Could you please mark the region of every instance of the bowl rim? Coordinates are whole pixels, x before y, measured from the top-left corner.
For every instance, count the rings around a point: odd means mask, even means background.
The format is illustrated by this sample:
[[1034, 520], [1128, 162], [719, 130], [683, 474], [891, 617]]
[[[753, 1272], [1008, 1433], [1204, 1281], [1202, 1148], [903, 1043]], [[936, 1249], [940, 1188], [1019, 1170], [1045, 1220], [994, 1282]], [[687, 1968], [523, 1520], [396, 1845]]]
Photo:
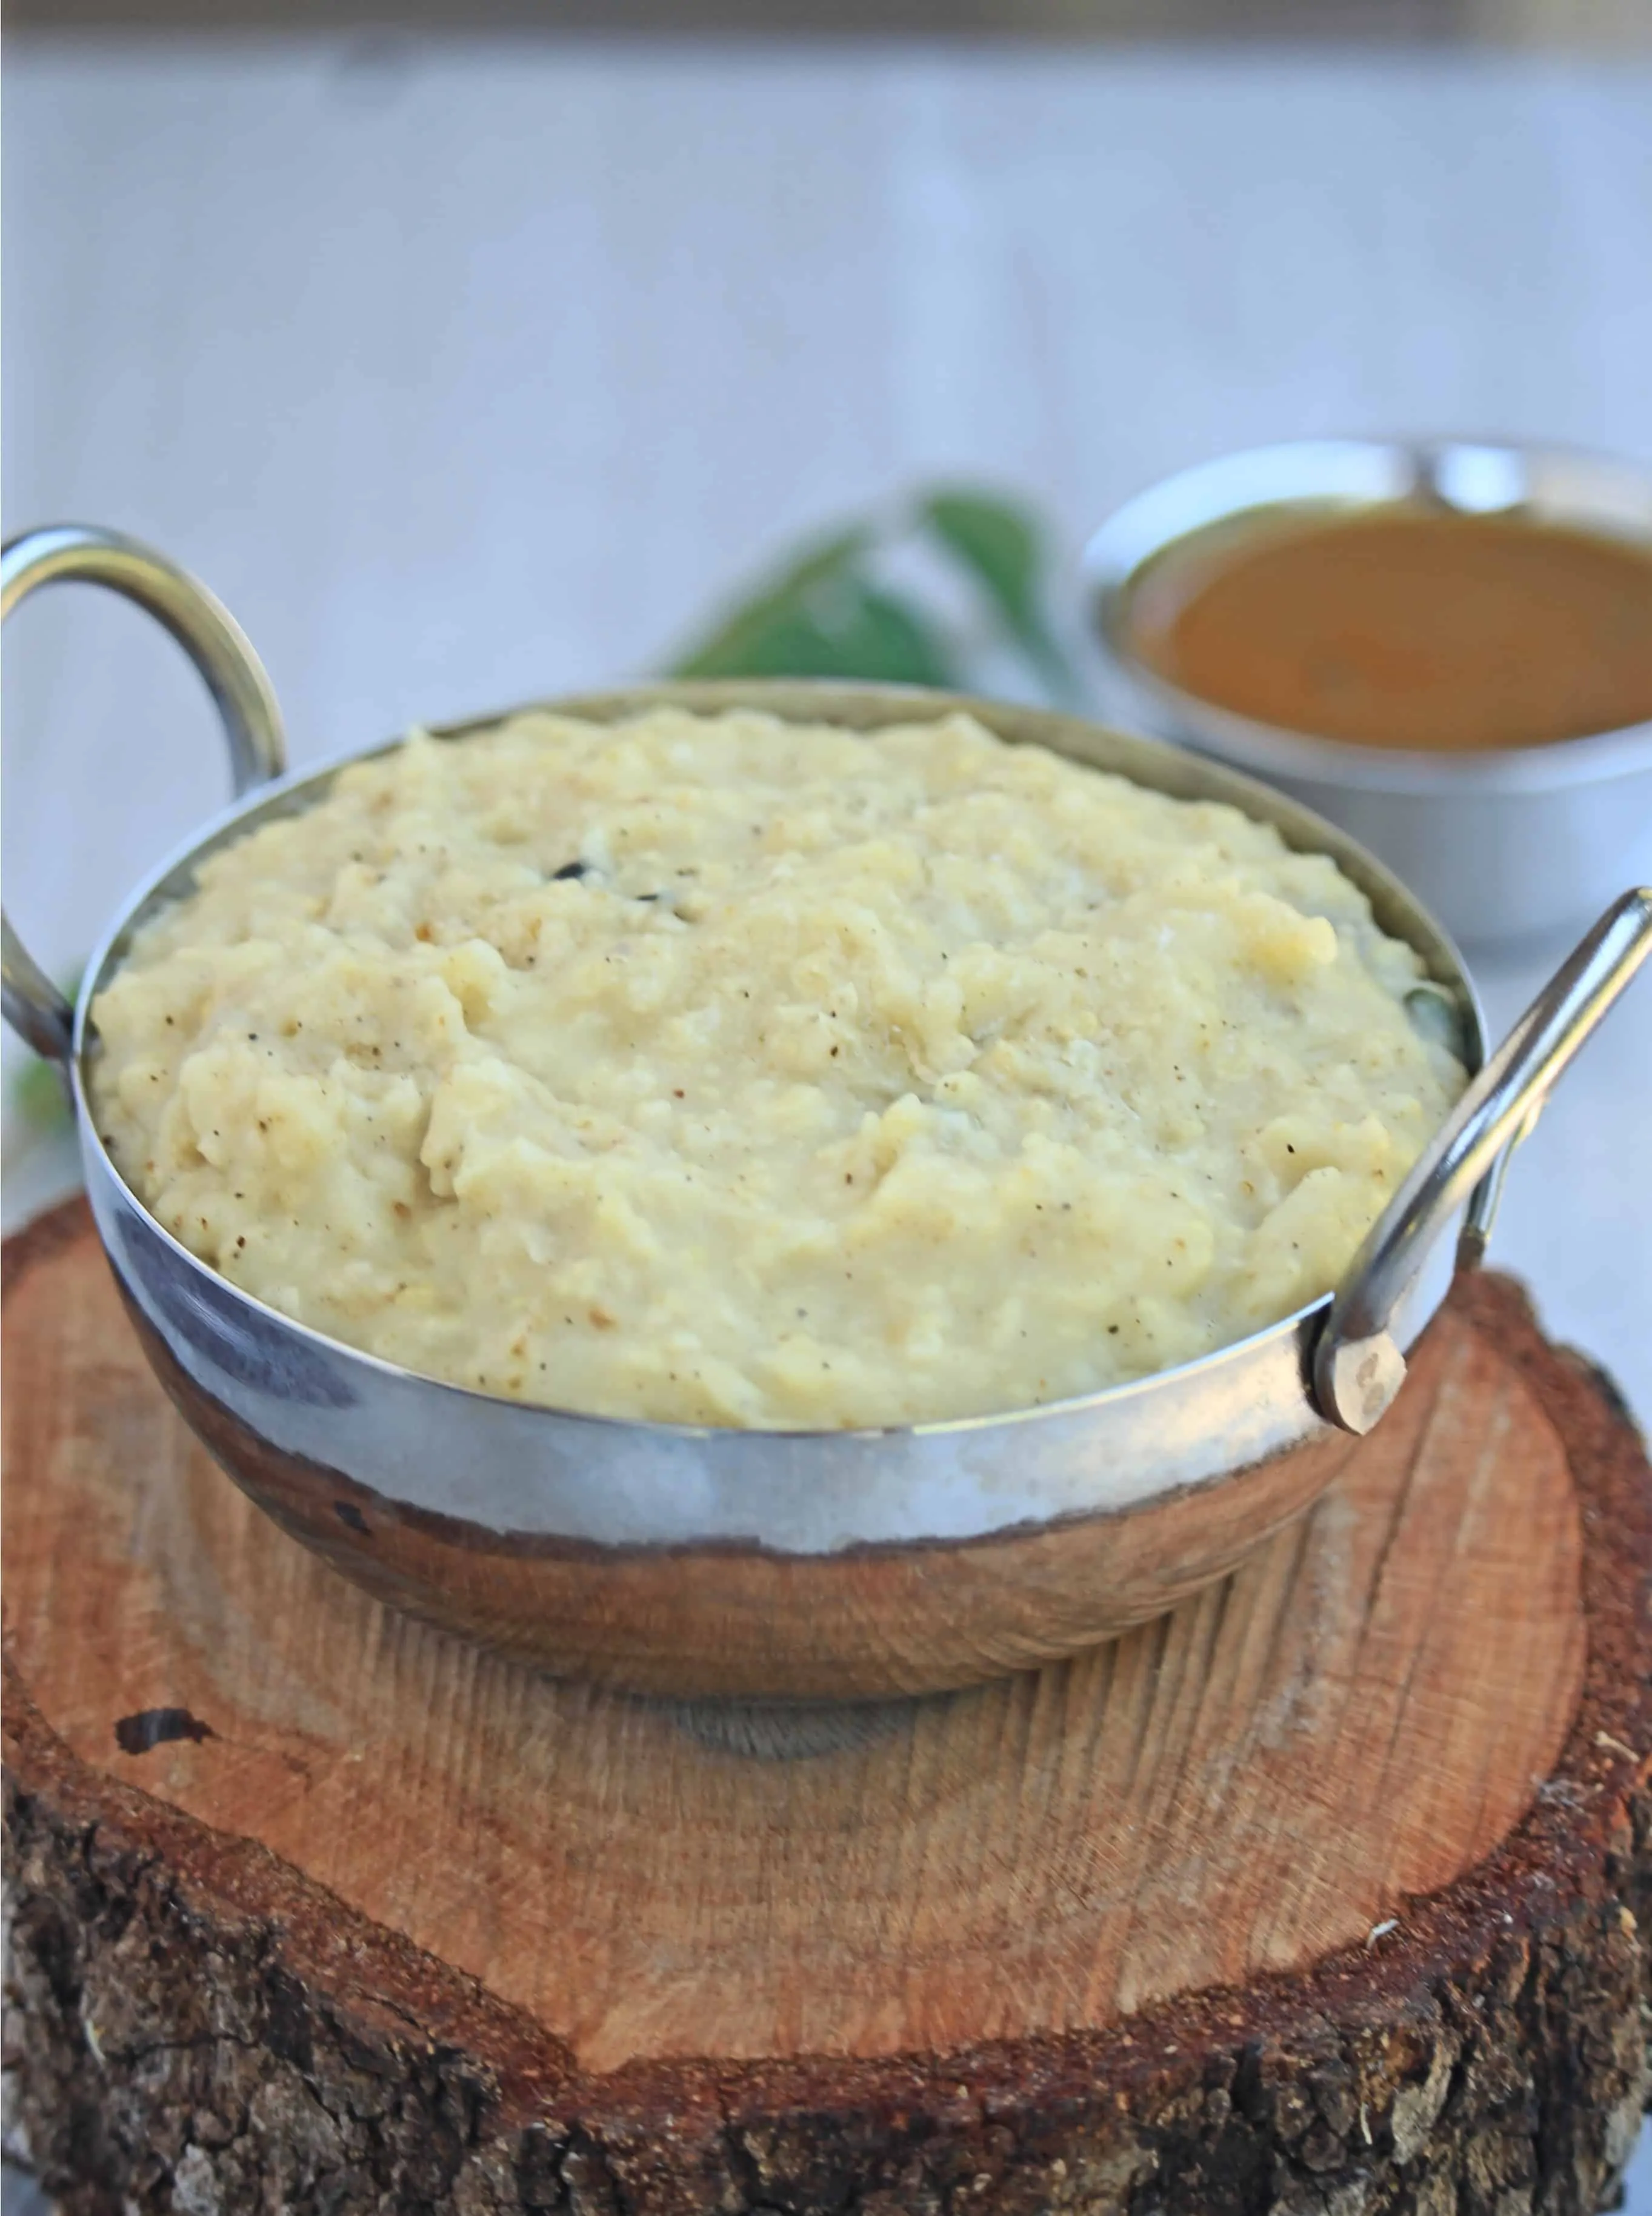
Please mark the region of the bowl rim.
[[1527, 514], [1622, 539], [1652, 551], [1652, 467], [1630, 458], [1559, 443], [1461, 437], [1365, 438], [1290, 440], [1230, 452], [1170, 472], [1116, 507], [1088, 538], [1080, 563], [1093, 646], [1136, 698], [1175, 722], [1198, 744], [1263, 773], [1363, 790], [1422, 794], [1536, 793], [1592, 784], [1652, 768], [1652, 719], [1581, 736], [1463, 754], [1365, 746], [1252, 718], [1184, 689], [1154, 668], [1133, 649], [1130, 625], [1132, 596], [1150, 567], [1210, 530], [1291, 514], [1347, 514], [1427, 502], [1460, 514]]
[[[1090, 732], [1125, 755], [1180, 771], [1198, 797], [1221, 801], [1279, 829], [1293, 850], [1325, 855], [1409, 930], [1379, 919], [1379, 927], [1409, 944], [1424, 964], [1425, 978], [1453, 995], [1472, 1078], [1489, 1052], [1484, 1012], [1461, 951], [1424, 902], [1359, 841], [1288, 794], [1167, 740], [1119, 729], [1086, 716], [909, 685], [792, 678], [774, 680], [667, 680], [547, 697], [442, 724], [418, 725], [380, 742], [340, 750], [256, 787], [215, 813], [145, 874], [120, 905], [87, 960], [77, 996], [69, 1073], [81, 1148], [171, 1255], [225, 1297], [330, 1357], [362, 1364], [385, 1378], [539, 1418], [682, 1441], [835, 1442], [848, 1444], [975, 1434], [1000, 1427], [1083, 1416], [1252, 1357], [1266, 1345], [1297, 1339], [1305, 1399], [1311, 1405], [1305, 1368], [1316, 1320], [1330, 1308], [1332, 1292], [1190, 1361], [1085, 1394], [975, 1415], [884, 1425], [824, 1428], [697, 1425], [591, 1413], [492, 1392], [409, 1368], [314, 1328], [239, 1287], [170, 1233], [135, 1191], [106, 1147], [91, 1107], [87, 1071], [96, 1049], [91, 1004], [121, 961], [133, 931], [188, 888], [196, 865], [262, 822], [305, 812], [345, 769], [391, 753], [416, 734], [457, 744], [523, 715], [546, 713], [618, 723], [656, 706], [681, 705], [706, 714], [743, 709], [787, 721], [837, 721], [850, 706], [867, 719], [848, 727], [866, 736], [909, 720], [937, 721], [957, 712], [972, 716], [1008, 744], [1034, 743], [1083, 762], [1039, 733], [1062, 727]], [[999, 726], [1004, 721], [1027, 728], [1012, 739]], [[775, 705], [782, 699], [798, 703], [798, 713]]]

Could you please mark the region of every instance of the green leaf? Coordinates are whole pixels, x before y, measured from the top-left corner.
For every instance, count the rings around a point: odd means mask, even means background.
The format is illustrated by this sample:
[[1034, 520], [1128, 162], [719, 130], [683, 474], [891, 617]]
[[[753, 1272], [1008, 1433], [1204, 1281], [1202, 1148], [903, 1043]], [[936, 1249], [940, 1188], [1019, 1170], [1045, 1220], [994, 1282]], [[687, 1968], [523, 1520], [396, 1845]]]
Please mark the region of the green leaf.
[[34, 1057], [22, 1066], [14, 1080], [13, 1096], [23, 1121], [38, 1131], [49, 1132], [69, 1128], [73, 1118], [56, 1064]]
[[957, 681], [945, 648], [931, 625], [916, 609], [858, 579], [845, 579], [827, 593], [817, 593], [807, 605], [778, 608], [743, 634], [739, 660], [718, 674], [752, 676], [795, 676], [907, 683], [949, 688]]
[[945, 643], [930, 619], [912, 603], [871, 582], [859, 565], [875, 543], [871, 530], [857, 527], [811, 549], [767, 586], [725, 617], [706, 640], [676, 662], [675, 675], [698, 677], [800, 676], [865, 680], [950, 688], [959, 681]]
[[1040, 528], [1030, 511], [1006, 499], [972, 492], [944, 490], [933, 493], [921, 502], [917, 518], [969, 572], [985, 594], [1002, 625], [1059, 699], [1074, 700], [1079, 690], [1072, 668], [1048, 625], [1044, 606], [1045, 563]]
[[[73, 1120], [69, 1101], [55, 1063], [31, 1056], [20, 1068], [13, 1079], [12, 1094], [22, 1118], [39, 1131], [49, 1132], [68, 1128]], [[61, 982], [61, 988], [71, 1004], [77, 1000], [83, 974], [79, 970]]]
[[855, 526], [810, 548], [774, 580], [732, 608], [700, 642], [677, 659], [669, 674], [684, 679], [822, 673], [786, 666], [781, 642], [798, 623], [807, 629], [809, 619], [804, 604], [814, 592], [840, 578], [871, 545], [872, 534], [867, 526]]
[[941, 689], [956, 689], [961, 681], [943, 639], [928, 619], [908, 600], [857, 580], [849, 585], [828, 634], [839, 661], [838, 674], [877, 681], [904, 683]]
[[703, 658], [677, 674], [698, 676], [747, 677], [819, 676], [842, 674], [835, 642], [802, 606], [778, 606], [754, 618], [712, 662]]

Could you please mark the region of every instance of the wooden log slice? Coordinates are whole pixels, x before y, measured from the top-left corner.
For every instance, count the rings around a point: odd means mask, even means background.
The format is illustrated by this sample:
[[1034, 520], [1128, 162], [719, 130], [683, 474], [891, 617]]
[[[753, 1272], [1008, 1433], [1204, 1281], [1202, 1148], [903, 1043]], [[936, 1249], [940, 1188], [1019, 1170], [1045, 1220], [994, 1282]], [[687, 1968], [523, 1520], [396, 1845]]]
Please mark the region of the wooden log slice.
[[82, 1208], [68, 1207], [9, 1247], [4, 1320], [10, 2142], [74, 2211], [567, 2212], [567, 2216], [1065, 2210], [1165, 2216], [1569, 2216], [1604, 2204], [1633, 2139], [1646, 2088], [1651, 1731], [1652, 1475], [1608, 1384], [1540, 1337], [1515, 1286], [1491, 1277], [1464, 1283], [1430, 1333], [1400, 1402], [1314, 1512], [1176, 1614], [1069, 1665], [933, 1701], [768, 1719], [760, 1712], [672, 1707], [553, 1683], [386, 1610], [262, 1518], [193, 1443], [145, 1370]]

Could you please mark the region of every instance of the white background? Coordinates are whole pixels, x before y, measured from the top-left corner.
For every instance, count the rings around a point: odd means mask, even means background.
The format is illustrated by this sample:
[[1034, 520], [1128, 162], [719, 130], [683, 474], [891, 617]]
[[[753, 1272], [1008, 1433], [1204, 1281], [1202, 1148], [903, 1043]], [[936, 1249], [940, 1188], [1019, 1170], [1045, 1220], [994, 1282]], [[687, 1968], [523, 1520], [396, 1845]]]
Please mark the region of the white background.
[[[1652, 71], [1439, 58], [1211, 58], [952, 49], [257, 45], [53, 47], [10, 41], [5, 129], [6, 526], [82, 517], [150, 536], [211, 582], [252, 632], [280, 688], [298, 760], [429, 720], [655, 668], [717, 597], [791, 538], [936, 475], [1003, 482], [1041, 502], [1069, 551], [1115, 502], [1170, 468], [1240, 444], [1322, 432], [1461, 431], [1570, 440], [1652, 458]], [[22, 614], [6, 640], [4, 851], [9, 906], [52, 966], [72, 964], [125, 888], [226, 791], [210, 717], [187, 669], [134, 612], [86, 593], [60, 593]], [[1644, 1419], [1652, 1415], [1652, 982], [1643, 982], [1563, 1088], [1512, 1179], [1496, 1258], [1528, 1277], [1549, 1327], [1609, 1363]], [[63, 1152], [28, 1141], [7, 1108], [7, 1219], [14, 1223], [68, 1173]], [[1507, 1021], [1543, 974], [1532, 959], [1476, 964], [1495, 1021]]]

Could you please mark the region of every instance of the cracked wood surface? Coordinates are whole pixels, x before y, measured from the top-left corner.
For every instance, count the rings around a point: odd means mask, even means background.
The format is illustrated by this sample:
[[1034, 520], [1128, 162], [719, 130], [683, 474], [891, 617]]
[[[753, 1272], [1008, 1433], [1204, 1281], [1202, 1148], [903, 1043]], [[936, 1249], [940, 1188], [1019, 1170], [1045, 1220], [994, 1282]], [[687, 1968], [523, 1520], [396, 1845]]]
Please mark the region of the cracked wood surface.
[[558, 1687], [385, 1612], [264, 1523], [192, 1444], [145, 1373], [83, 1214], [66, 1210], [9, 1253], [6, 1547], [22, 2132], [42, 2169], [102, 2206], [335, 2207], [645, 2208], [875, 2207], [1592, 2208], [1626, 2151], [1642, 2083], [1636, 1804], [1649, 1727], [1642, 1590], [1652, 1554], [1644, 1460], [1603, 1386], [1544, 1345], [1506, 1282], [1467, 1286], [1435, 1329], [1402, 1401], [1322, 1505], [1231, 1579], [1158, 1624], [1074, 1664], [943, 1701], [818, 1714], [791, 1726]]

